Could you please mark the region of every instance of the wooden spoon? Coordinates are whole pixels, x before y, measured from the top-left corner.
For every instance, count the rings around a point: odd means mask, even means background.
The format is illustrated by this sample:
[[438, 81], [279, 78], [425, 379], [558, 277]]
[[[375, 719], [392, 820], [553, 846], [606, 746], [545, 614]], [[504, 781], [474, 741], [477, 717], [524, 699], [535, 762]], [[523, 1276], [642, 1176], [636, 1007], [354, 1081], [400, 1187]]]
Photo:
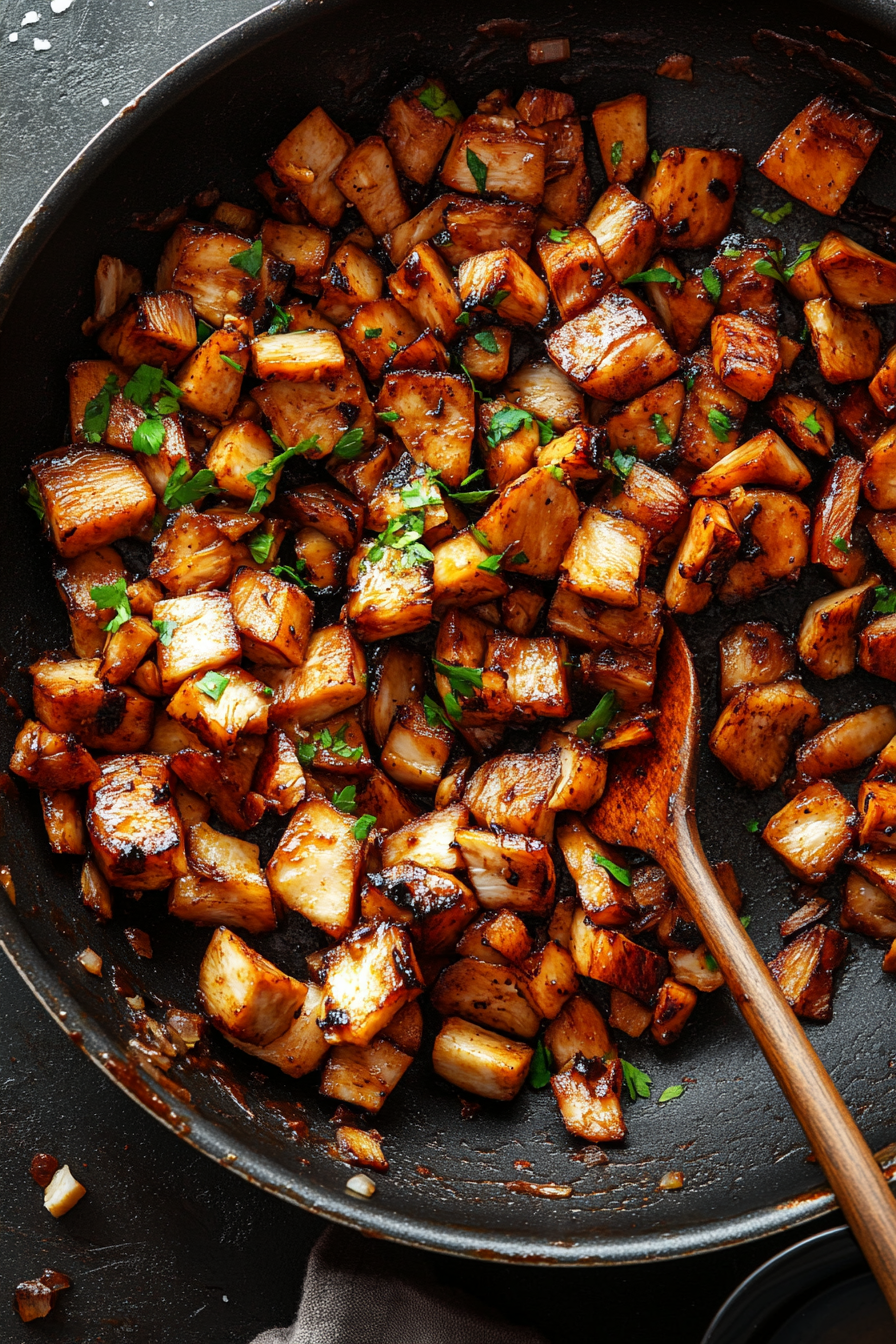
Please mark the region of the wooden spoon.
[[636, 847], [655, 858], [684, 898], [742, 1013], [800, 1123], [884, 1295], [896, 1318], [896, 1200], [858, 1127], [771, 974], [719, 886], [703, 850], [694, 813], [695, 783], [699, 743], [699, 690], [689, 649], [675, 622], [667, 618], [656, 699], [663, 709], [656, 723], [656, 742], [624, 753], [612, 773], [607, 790], [588, 820], [594, 833], [610, 844]]

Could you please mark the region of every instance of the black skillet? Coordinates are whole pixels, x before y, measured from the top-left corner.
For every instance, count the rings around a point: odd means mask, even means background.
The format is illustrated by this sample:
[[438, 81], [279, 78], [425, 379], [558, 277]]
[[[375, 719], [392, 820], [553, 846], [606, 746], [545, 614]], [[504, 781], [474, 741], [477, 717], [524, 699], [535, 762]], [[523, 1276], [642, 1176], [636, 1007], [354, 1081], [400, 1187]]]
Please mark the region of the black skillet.
[[[405, 1], [283, 0], [221, 36], [160, 80], [95, 138], [49, 192], [14, 242], [0, 269], [5, 316], [0, 355], [6, 485], [0, 504], [2, 685], [28, 707], [26, 665], [40, 648], [65, 645], [68, 627], [50, 577], [50, 555], [17, 491], [31, 457], [64, 441], [66, 364], [95, 350], [81, 334], [98, 253], [110, 251], [153, 272], [162, 237], [128, 227], [134, 212], [153, 214], [214, 182], [232, 200], [252, 202], [251, 180], [274, 144], [318, 101], [356, 135], [374, 126], [390, 94], [412, 76], [439, 71], [464, 109], [497, 85], [547, 84], [571, 90], [584, 114], [598, 101], [640, 88], [649, 96], [651, 144], [732, 145], [753, 162], [800, 107], [819, 91], [832, 90], [878, 112], [886, 132], [860, 187], [884, 211], [866, 211], [847, 229], [868, 245], [881, 245], [896, 198], [893, 171], [896, 70], [879, 49], [896, 45], [896, 17], [889, 3], [843, 3], [838, 9], [778, 0], [749, 5], [667, 4], [542, 6], [520, 0], [495, 13], [466, 1], [425, 10]], [[117, 965], [119, 988], [144, 993], [151, 1009], [193, 1005], [197, 968], [209, 934], [167, 919], [158, 895], [122, 901], [111, 925], [99, 929], [78, 900], [77, 865], [48, 854], [36, 793], [14, 784], [4, 791], [0, 855], [16, 882], [17, 906], [0, 896], [2, 946], [42, 1002], [100, 1068], [190, 1142], [243, 1176], [313, 1211], [384, 1236], [452, 1253], [545, 1264], [625, 1262], [704, 1251], [802, 1223], [832, 1207], [799, 1129], [740, 1017], [724, 992], [704, 998], [680, 1044], [665, 1050], [632, 1041], [624, 1053], [654, 1079], [654, 1099], [669, 1083], [687, 1083], [679, 1101], [627, 1103], [630, 1139], [602, 1165], [589, 1165], [563, 1129], [549, 1096], [527, 1090], [512, 1107], [482, 1107], [466, 1119], [456, 1096], [433, 1077], [424, 1051], [378, 1118], [391, 1164], [367, 1203], [345, 1192], [347, 1169], [327, 1155], [333, 1105], [319, 1101], [313, 1081], [260, 1080], [252, 1062], [216, 1041], [212, 1052], [221, 1066], [173, 1072], [185, 1095], [147, 1079], [127, 1058], [132, 1019], [108, 972]], [[836, 993], [834, 1022], [809, 1033], [876, 1151], [896, 1142], [890, 1033], [896, 985], [880, 971], [881, 949], [856, 936]], [[709, 856], [733, 860], [752, 916], [750, 931], [765, 956], [780, 946], [776, 924], [794, 907], [784, 870], [745, 825], [778, 810], [781, 794], [748, 795], [704, 752], [698, 807]], [[708, 720], [715, 714], [716, 640], [734, 615], [716, 608], [685, 624], [699, 667]], [[892, 685], [859, 675], [828, 684], [806, 680], [831, 717], [892, 698]], [[794, 631], [806, 603], [825, 588], [812, 574], [799, 587], [767, 596], [736, 616], [770, 616]], [[779, 206], [784, 196], [749, 167], [734, 219], [749, 234], [768, 231], [749, 210]], [[296, 919], [257, 946], [281, 965], [299, 971], [308, 939]], [[525, 58], [530, 39], [568, 36], [572, 54], [566, 63], [532, 69]], [[789, 246], [820, 236], [827, 223], [799, 204], [777, 230]], [[676, 49], [694, 56], [693, 85], [654, 77], [657, 62]], [[122, 933], [126, 925], [148, 930], [156, 952], [152, 963], [134, 957]], [[104, 957], [104, 979], [86, 977], [74, 957], [88, 943]], [[572, 1187], [569, 1198], [538, 1197], [513, 1183]], [[658, 1181], [669, 1169], [684, 1171], [684, 1189], [662, 1193]], [[2, 724], [0, 759], [6, 760], [17, 725], [10, 713]], [[309, 1138], [286, 1126], [300, 1099]]]

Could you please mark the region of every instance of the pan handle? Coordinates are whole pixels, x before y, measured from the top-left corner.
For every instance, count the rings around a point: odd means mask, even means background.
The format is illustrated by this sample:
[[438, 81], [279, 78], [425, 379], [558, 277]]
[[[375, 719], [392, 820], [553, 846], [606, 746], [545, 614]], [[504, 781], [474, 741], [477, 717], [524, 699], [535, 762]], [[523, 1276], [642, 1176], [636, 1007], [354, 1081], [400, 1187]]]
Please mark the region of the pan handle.
[[852, 1115], [766, 965], [719, 887], [704, 853], [693, 813], [680, 815], [668, 853], [657, 856], [682, 894], [740, 1009], [802, 1127], [893, 1314], [896, 1319], [896, 1199]]

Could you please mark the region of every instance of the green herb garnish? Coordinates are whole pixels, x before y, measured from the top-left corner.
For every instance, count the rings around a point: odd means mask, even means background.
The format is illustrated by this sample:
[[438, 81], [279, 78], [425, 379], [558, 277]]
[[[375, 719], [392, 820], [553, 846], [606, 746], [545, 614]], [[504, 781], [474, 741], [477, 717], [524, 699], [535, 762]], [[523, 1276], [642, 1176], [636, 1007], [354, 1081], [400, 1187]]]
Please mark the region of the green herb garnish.
[[623, 1080], [628, 1089], [630, 1097], [633, 1101], [638, 1097], [649, 1099], [651, 1094], [650, 1089], [652, 1082], [651, 1077], [624, 1059], [619, 1059], [623, 1072]]
[[485, 191], [488, 171], [488, 167], [475, 153], [471, 148], [467, 148], [466, 153], [466, 163], [477, 187], [477, 191], [482, 195]]
[[539, 1091], [550, 1083], [554, 1061], [552, 1053], [540, 1037], [536, 1044], [530, 1065], [528, 1077], [529, 1086]]
[[438, 118], [450, 118], [460, 122], [462, 114], [456, 103], [441, 89], [437, 85], [430, 83], [417, 95], [420, 102]]
[[576, 730], [576, 735], [594, 744], [598, 743], [602, 740], [609, 725], [616, 711], [616, 694], [612, 691], [608, 691], [603, 695], [590, 715], [580, 723]]
[[339, 810], [346, 813], [352, 813], [356, 806], [356, 794], [357, 790], [355, 785], [349, 785], [340, 790], [333, 795], [332, 800], [333, 805]]
[[659, 413], [655, 413], [651, 415], [651, 423], [655, 433], [658, 443], [664, 446], [671, 446], [673, 443], [673, 438], [669, 432], [663, 415]]
[[685, 1088], [681, 1085], [672, 1085], [664, 1090], [658, 1100], [658, 1104], [664, 1104], [678, 1098], [683, 1095]]
[[506, 407], [497, 411], [491, 418], [486, 436], [487, 441], [491, 447], [496, 447], [503, 441], [522, 428], [530, 428], [533, 423], [533, 416], [527, 411], [517, 407]]
[[153, 620], [152, 624], [159, 636], [159, 641], [164, 647], [168, 647], [171, 643], [174, 631], [177, 627], [177, 623], [169, 620]]
[[296, 456], [305, 454], [316, 446], [319, 438], [316, 434], [296, 445], [289, 447], [285, 446], [275, 434], [271, 434], [272, 440], [282, 451], [270, 461], [260, 466], [247, 474], [247, 481], [255, 487], [255, 494], [248, 508], [248, 513], [257, 513], [268, 503], [271, 497], [269, 486], [271, 480], [289, 460]]
[[367, 839], [371, 831], [377, 822], [376, 816], [369, 814], [363, 814], [355, 823], [352, 829], [354, 838], [359, 841], [363, 841]]
[[548, 231], [548, 236], [549, 240], [555, 243], [560, 243], [565, 242], [568, 238], [570, 229], [561, 229], [553, 228]]
[[90, 597], [99, 609], [114, 609], [114, 617], [102, 628], [113, 634], [119, 630], [124, 623], [131, 619], [132, 613], [129, 599], [127, 595], [127, 581], [123, 576], [111, 584], [94, 586], [90, 590]]
[[22, 489], [27, 505], [37, 516], [42, 523], [45, 518], [46, 512], [39, 493], [36, 482], [32, 479], [28, 480]]
[[399, 413], [393, 410], [385, 410], [387, 411], [377, 412], [378, 418], [389, 423], [394, 423], [400, 419]]
[[249, 249], [236, 254], [229, 258], [230, 264], [242, 270], [253, 278], [257, 277], [261, 269], [263, 257], [263, 246], [261, 238], [257, 238], [251, 245]]
[[354, 460], [363, 450], [364, 430], [360, 427], [356, 427], [344, 433], [334, 447], [333, 455], [343, 460]]
[[821, 434], [822, 428], [814, 412], [810, 411], [809, 415], [801, 422], [803, 426], [807, 428], [813, 435]]
[[893, 614], [896, 610], [896, 591], [885, 585], [881, 585], [874, 588], [873, 592], [876, 600], [874, 604], [873, 611], [877, 614]]
[[702, 282], [706, 291], [712, 300], [715, 302], [720, 298], [722, 286], [720, 274], [711, 266], [704, 269], [702, 273]]
[[214, 671], [208, 671], [197, 684], [197, 688], [214, 701], [218, 702], [229, 683], [230, 678]]
[[760, 829], [760, 825], [759, 821], [754, 819], [745, 823], [745, 827], [749, 833], [756, 834]]
[[364, 328], [364, 335], [365, 339], [375, 339], [381, 336], [383, 328], [379, 327], [374, 328]]
[[597, 852], [592, 852], [592, 858], [595, 865], [605, 868], [615, 880], [627, 887], [631, 887], [631, 874], [629, 870], [624, 868]]
[[294, 583], [305, 592], [312, 586], [303, 576], [307, 569], [307, 562], [302, 558], [297, 558], [294, 567], [284, 564], [274, 566], [269, 572], [276, 577], [283, 577]]
[[491, 354], [499, 354], [499, 345], [493, 333], [487, 330], [479, 332], [474, 335], [474, 340], [482, 349]]
[[725, 412], [716, 407], [712, 407], [708, 413], [708, 424], [716, 439], [720, 442], [728, 442], [729, 434], [733, 427], [732, 422]]
[[613, 167], [618, 167], [621, 163], [624, 151], [624, 141], [617, 141], [612, 143], [610, 151], [610, 159]]
[[269, 559], [274, 540], [274, 533], [258, 530], [249, 537], [247, 544], [252, 558], [259, 564], [263, 564]]
[[186, 505], [194, 503], [210, 493], [218, 494], [222, 492], [215, 486], [215, 474], [210, 469], [200, 469], [194, 475], [190, 475], [188, 459], [183, 458], [176, 463], [165, 487], [163, 501], [165, 507], [174, 510]]
[[755, 216], [763, 220], [766, 224], [775, 225], [779, 223], [790, 214], [793, 208], [793, 203], [788, 201], [777, 209], [772, 211], [767, 211], [760, 207], [754, 207], [750, 212]]
[[274, 314], [267, 331], [267, 335], [274, 335], [288, 333], [292, 320], [292, 316], [285, 308], [273, 303], [273, 310]]
[[244, 371], [242, 365], [231, 357], [223, 352], [219, 352], [219, 358], [230, 368], [242, 375]]
[[196, 325], [197, 339], [200, 345], [205, 342], [215, 329], [207, 322], [200, 318], [196, 320]]
[[638, 283], [669, 283], [674, 285], [676, 289], [681, 289], [681, 281], [665, 268], [653, 268], [645, 271], [632, 274], [621, 283], [626, 286]]
[[849, 542], [841, 536], [837, 535], [833, 539], [832, 543], [837, 549], [843, 553], [848, 553], [849, 549]]
[[86, 403], [82, 421], [82, 433], [87, 442], [94, 443], [100, 442], [108, 424], [112, 400], [119, 390], [118, 376], [114, 373], [110, 373], [98, 393]]
[[425, 693], [423, 703], [425, 716], [428, 724], [433, 727], [441, 725], [453, 730], [454, 726], [442, 707], [431, 697]]

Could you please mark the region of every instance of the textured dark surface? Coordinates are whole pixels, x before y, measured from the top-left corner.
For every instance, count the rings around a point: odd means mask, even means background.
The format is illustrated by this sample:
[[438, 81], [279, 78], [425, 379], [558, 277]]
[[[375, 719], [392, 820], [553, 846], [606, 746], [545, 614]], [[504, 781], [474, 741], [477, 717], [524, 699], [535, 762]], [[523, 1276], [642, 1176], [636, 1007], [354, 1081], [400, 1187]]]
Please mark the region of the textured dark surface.
[[[13, 1042], [6, 1096], [15, 1095], [13, 1142], [4, 1143], [4, 1218], [10, 1225], [10, 1283], [43, 1267], [50, 1249], [79, 1285], [54, 1327], [58, 1339], [239, 1339], [290, 1311], [315, 1221], [239, 1184], [163, 1132], [98, 1077], [15, 984], [9, 991], [11, 1029], [31, 1039]], [[613, 1207], [617, 1232], [646, 1222], [686, 1224], [760, 1209], [774, 1198], [797, 1198], [815, 1183], [803, 1141], [732, 1009], [717, 995], [680, 1046], [661, 1057], [641, 1046], [629, 1053], [663, 1085], [687, 1075], [698, 1083], [669, 1111], [638, 1104], [629, 1150], [576, 1184], [604, 1195], [572, 1214], [575, 1205], [494, 1198], [484, 1217], [559, 1239], [592, 1220], [602, 1227]], [[100, 246], [148, 261], [154, 241], [120, 229], [130, 209], [155, 208], [213, 177], [224, 187], [246, 180], [259, 153], [317, 97], [340, 111], [363, 60], [373, 85], [344, 113], [353, 130], [412, 67], [416, 52], [397, 68], [368, 43], [369, 57], [347, 56], [344, 33], [355, 25], [335, 28], [332, 49], [297, 90], [295, 53], [279, 47], [268, 62], [272, 98], [246, 100], [227, 76], [170, 115], [161, 135], [142, 141], [130, 174], [103, 182], [80, 208], [70, 247], [56, 251], [25, 297], [40, 320], [23, 321], [3, 404], [22, 391], [29, 409], [11, 460], [25, 460], [55, 437], [62, 419], [61, 374], [67, 354], [80, 348], [77, 327], [93, 256]], [[116, 6], [115, 12], [78, 0], [68, 13], [22, 29], [16, 46], [7, 48], [5, 151], [17, 168], [13, 196], [19, 217], [62, 163], [104, 117], [102, 96], [114, 107], [174, 59], [240, 15], [236, 5], [194, 5]], [[649, 78], [663, 46], [647, 13], [627, 43], [602, 43], [594, 32], [574, 45], [583, 75], [582, 101], [624, 91], [634, 79], [649, 90], [659, 140], [706, 136], [756, 154], [806, 97], [829, 82], [811, 61], [785, 85], [786, 61], [756, 55], [745, 26], [716, 9], [713, 53], [692, 89]], [[675, 1266], [544, 1276], [528, 1296], [522, 1270], [440, 1261], [441, 1273], [563, 1337], [592, 1321], [595, 1295], [631, 1324], [661, 1326], [667, 1338], [693, 1339], [735, 1280], [772, 1249], [767, 1243]], [[838, 995], [860, 1004], [861, 1032], [849, 1010], [813, 1037], [879, 1146], [894, 1135], [884, 1025], [892, 1009], [876, 950], [865, 944], [855, 949]], [[536, 1163], [535, 1180], [579, 1174], [544, 1098], [526, 1097], [514, 1123], [487, 1115], [434, 1152], [433, 1169], [459, 1155], [475, 1178], [507, 1179], [520, 1152]], [[7, 650], [15, 662], [63, 633], [46, 575], [30, 582], [34, 534], [14, 502], [3, 515], [8, 582], [2, 624], [17, 636]], [[42, 862], [39, 881], [29, 856], [41, 834], [33, 809], [25, 808], [7, 837], [27, 923], [61, 966], [70, 965], [73, 943], [65, 929], [28, 916], [32, 898], [65, 911], [60, 924], [81, 924], [68, 869]], [[24, 1172], [33, 1147], [89, 1163], [91, 1197], [60, 1226], [50, 1225]], [[739, 869], [762, 950], [776, 947], [775, 923], [790, 906], [780, 868], [760, 846], [745, 850]], [[394, 1106], [388, 1126], [399, 1192], [413, 1154], [408, 1137], [430, 1144], [451, 1103], [422, 1079], [418, 1099]], [[736, 796], [710, 765], [703, 784], [709, 849], [720, 857], [747, 816], [767, 817], [779, 803]], [[466, 51], [465, 102], [503, 77], [518, 85], [528, 76], [519, 49], [474, 39]], [[149, 898], [138, 914], [157, 942], [161, 978], [165, 941], [187, 944], [189, 973], [171, 995], [183, 999], [202, 943], [160, 922]], [[708, 7], [676, 24], [674, 45], [697, 51], [710, 23]], [[672, 1161], [689, 1168], [686, 1190], [659, 1203], [651, 1187]], [[868, 190], [885, 201], [892, 160], [886, 147], [868, 178]], [[457, 23], [447, 18], [425, 36], [431, 53], [446, 52]], [[804, 210], [781, 230], [791, 242], [819, 234]], [[317, 1151], [314, 1174], [337, 1190], [345, 1174]], [[125, 959], [120, 924], [137, 918], [130, 913], [105, 935], [107, 956]], [[210, 156], [210, 108], [229, 111]], [[737, 55], [749, 55], [763, 84], [729, 67]], [[849, 690], [852, 703], [870, 703], [882, 693], [880, 685]], [[407, 1202], [433, 1211], [430, 1183]], [[783, 23], [780, 8], [769, 6], [754, 22]], [[751, 173], [746, 200], [763, 199], [761, 180]], [[464, 1191], [464, 1166], [452, 1170], [451, 1190]], [[271, 1143], [289, 1158], [288, 1141], [271, 1128]], [[121, 1248], [123, 1264], [106, 1273], [100, 1267]], [[53, 41], [50, 52], [33, 52], [35, 34]], [[836, 711], [846, 688], [836, 687], [825, 703]], [[46, 332], [60, 321], [65, 340], [49, 342]], [[224, 1100], [223, 1108], [239, 1131], [239, 1109]], [[61, 281], [58, 268], [70, 251], [69, 274]], [[463, 1217], [477, 1217], [471, 1200], [464, 1200]]]

